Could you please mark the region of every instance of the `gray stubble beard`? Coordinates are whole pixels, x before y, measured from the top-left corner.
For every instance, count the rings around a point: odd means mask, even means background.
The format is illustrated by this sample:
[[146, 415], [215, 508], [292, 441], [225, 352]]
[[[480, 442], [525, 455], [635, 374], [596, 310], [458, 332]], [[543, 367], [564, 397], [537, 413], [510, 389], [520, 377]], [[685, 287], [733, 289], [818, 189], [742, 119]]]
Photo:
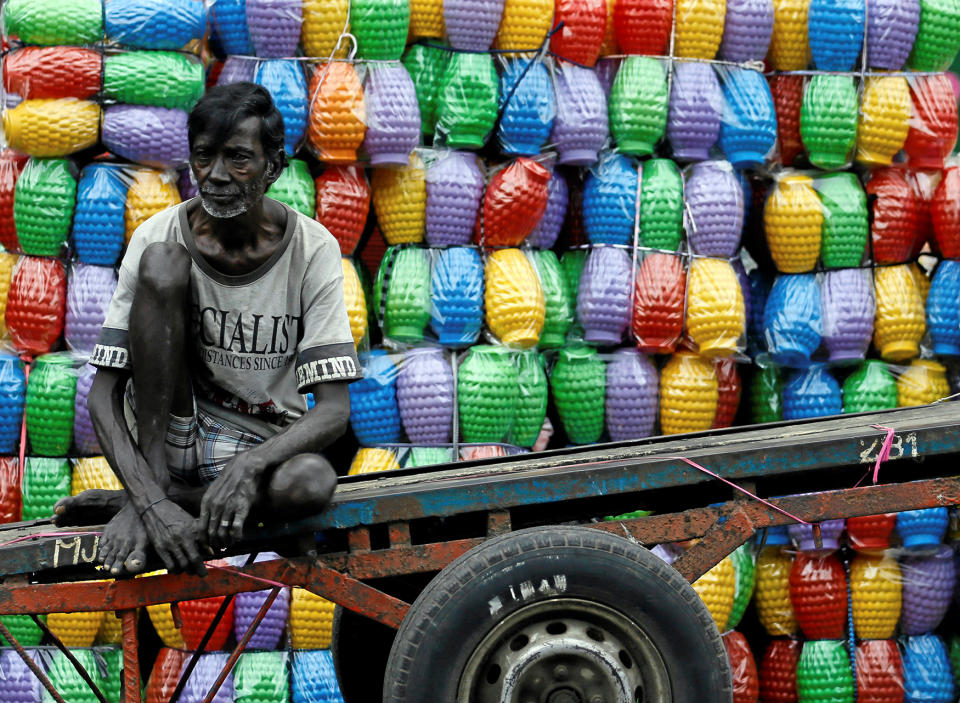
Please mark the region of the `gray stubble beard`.
[[201, 189], [200, 198], [203, 209], [211, 216], [218, 219], [227, 219], [236, 217], [246, 212], [262, 199], [266, 190], [267, 174], [265, 170], [259, 179], [248, 184], [240, 187], [240, 197], [236, 205], [229, 207], [224, 207], [212, 202], [207, 202]]

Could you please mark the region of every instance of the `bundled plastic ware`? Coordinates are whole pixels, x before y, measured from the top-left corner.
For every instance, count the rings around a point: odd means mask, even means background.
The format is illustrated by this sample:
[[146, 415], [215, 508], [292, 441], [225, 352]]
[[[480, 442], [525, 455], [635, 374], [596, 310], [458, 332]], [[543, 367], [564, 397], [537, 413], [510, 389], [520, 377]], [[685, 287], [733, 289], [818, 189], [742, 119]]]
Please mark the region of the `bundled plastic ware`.
[[586, 341], [601, 345], [615, 345], [619, 343], [630, 321], [630, 279], [632, 268], [631, 256], [623, 249], [608, 247], [599, 247], [590, 252], [580, 280], [577, 301], [577, 318], [584, 328]]
[[108, 40], [133, 48], [163, 50], [180, 50], [195, 40], [201, 40], [206, 33], [207, 17], [205, 5], [198, 0], [174, 0], [160, 4], [145, 0], [108, 0], [104, 5], [104, 29]]
[[676, 255], [660, 253], [653, 253], [644, 257], [638, 268], [635, 284], [632, 329], [639, 350], [650, 353], [668, 353], [673, 351], [682, 334], [685, 312], [686, 290], [686, 272], [682, 258]]
[[823, 317], [823, 339], [829, 352], [830, 361], [856, 360], [865, 357], [872, 336], [875, 307], [872, 288], [867, 271], [859, 269], [842, 269], [826, 273], [823, 280], [822, 293]]
[[796, 556], [790, 573], [790, 595], [796, 619], [805, 636], [811, 639], [837, 639], [845, 636], [847, 620], [847, 578], [842, 564], [835, 554], [823, 556], [800, 552]]
[[302, 11], [301, 3], [296, 0], [247, 0], [245, 11], [249, 39], [257, 56], [270, 59], [289, 57], [295, 54], [301, 33]]
[[[209, 9], [209, 23], [211, 31], [218, 37], [225, 54], [251, 56], [254, 52], [247, 24], [246, 0], [218, 0]], [[322, 54], [316, 53], [307, 53], [314, 57]], [[308, 42], [304, 40], [305, 47]], [[322, 55], [328, 55], [326, 51]]]
[[5, 57], [3, 69], [3, 84], [7, 93], [14, 93], [25, 100], [36, 99], [72, 98], [89, 99], [101, 90], [102, 56], [96, 52], [85, 48], [67, 46], [45, 47], [27, 46], [14, 50]]
[[950, 395], [949, 385], [946, 378], [946, 370], [943, 365], [933, 360], [915, 359], [902, 372], [897, 379], [897, 385], [898, 407], [909, 407], [923, 405], [935, 402]]
[[327, 649], [318, 651], [297, 651], [293, 653], [293, 660], [291, 676], [292, 703], [343, 703], [331, 653]]
[[36, 359], [27, 385], [25, 411], [27, 433], [33, 453], [43, 456], [65, 456], [71, 446], [74, 418], [74, 401], [76, 392], [77, 372], [73, 369], [71, 356], [65, 354], [43, 355]]
[[557, 26], [562, 22], [562, 27], [550, 38], [550, 50], [558, 57], [589, 67], [595, 64], [600, 53], [607, 25], [607, 3], [603, 0], [556, 0], [553, 10], [553, 25]]
[[[544, 295], [545, 307], [545, 319], [538, 346], [542, 348], [558, 347], [562, 345], [574, 318], [574, 301], [571, 297], [560, 263], [553, 251], [547, 250], [533, 251], [533, 259]], [[629, 275], [628, 273], [627, 290], [629, 295]], [[629, 302], [626, 312], [629, 318]]]
[[[164, 646], [173, 648], [184, 649], [184, 644], [180, 629], [175, 626], [169, 603], [146, 606], [147, 613], [153, 627]], [[145, 576], [166, 574], [166, 570], [145, 574]]]
[[712, 568], [692, 585], [711, 615], [718, 629], [725, 629], [733, 608], [736, 589], [736, 571], [732, 559], [729, 555]]
[[[63, 652], [52, 652], [42, 666], [59, 694], [66, 700], [78, 703], [97, 703], [98, 699]], [[107, 700], [119, 700], [122, 675], [120, 668], [113, 672], [109, 662], [110, 650], [74, 649], [70, 651], [86, 671]], [[51, 700], [46, 693], [43, 700]]]
[[[887, 168], [875, 171], [865, 186], [867, 197], [873, 197], [871, 227], [872, 251], [874, 261], [880, 264], [901, 263], [911, 258], [918, 232], [922, 229], [922, 221], [924, 217], [924, 204], [901, 169]], [[935, 234], [937, 227], [938, 198], [935, 194], [930, 206]], [[941, 185], [952, 177], [948, 168], [941, 181]], [[944, 245], [938, 241], [942, 252]], [[956, 250], [960, 255], [960, 246]]]
[[9, 36], [16, 36], [24, 44], [57, 45], [82, 45], [96, 43], [102, 39], [103, 31], [103, 8], [100, 0], [81, 0], [67, 4], [63, 4], [57, 0], [15, 0], [6, 5], [4, 16], [5, 33]]
[[820, 522], [822, 550], [817, 545], [813, 525], [800, 523], [792, 524], [788, 527], [788, 533], [791, 540], [798, 550], [804, 551], [813, 554], [822, 554], [835, 551], [840, 548], [840, 539], [845, 527], [844, 519], [833, 519]]
[[641, 156], [652, 154], [658, 141], [662, 138], [666, 127], [669, 97], [665, 69], [657, 59], [639, 56], [629, 56], [622, 61], [611, 89], [609, 101], [610, 130], [620, 153]]
[[105, 457], [104, 456], [79, 458], [75, 460], [71, 477], [71, 495], [75, 496], [86, 490], [96, 489], [105, 490], [122, 490], [123, 486], [113, 471]]
[[484, 178], [475, 156], [468, 152], [447, 151], [428, 163], [425, 174], [425, 218], [426, 240], [431, 246], [468, 245], [475, 225], [480, 204], [484, 191]]
[[929, 633], [938, 627], [949, 609], [956, 582], [956, 575], [953, 565], [952, 552], [949, 547], [941, 546], [931, 554], [914, 556], [906, 555], [901, 559], [900, 566], [903, 576], [903, 604], [900, 626], [901, 634], [911, 636]]
[[68, 280], [67, 303], [65, 322], [65, 339], [70, 348], [85, 355], [91, 354], [98, 338], [117, 284], [116, 273], [112, 267], [100, 267], [79, 263], [73, 265]]
[[764, 60], [770, 44], [774, 23], [774, 0], [727, 0], [722, 39], [719, 58], [726, 61], [739, 62]]
[[782, 398], [782, 383], [779, 369], [775, 366], [759, 366], [754, 375], [749, 390], [750, 412], [752, 422], [756, 423], [775, 422], [783, 419]]
[[313, 217], [316, 211], [316, 200], [315, 185], [306, 162], [299, 159], [290, 159], [286, 168], [282, 171], [277, 179], [266, 191], [267, 196], [284, 203], [301, 213], [309, 217]]
[[50, 613], [47, 617], [47, 625], [53, 634], [57, 637], [68, 647], [92, 647], [104, 616], [104, 612], [72, 612], [70, 613]]
[[660, 425], [662, 434], [703, 431], [710, 428], [716, 415], [719, 392], [718, 381], [715, 369], [711, 362], [688, 352], [678, 352], [671, 357], [661, 371], [660, 388]]
[[[104, 110], [101, 137], [103, 144], [113, 153], [135, 162], [158, 168], [176, 168], [187, 163], [189, 156], [189, 148], [187, 136], [187, 114], [184, 110], [138, 105], [114, 105]], [[196, 0], [185, 0], [192, 3]]]
[[66, 274], [63, 263], [56, 259], [21, 257], [14, 269], [8, 293], [5, 314], [5, 322], [15, 349], [21, 353], [33, 356], [49, 353], [63, 331], [67, 293]]
[[[258, 62], [252, 81], [268, 89], [276, 106], [283, 117], [284, 127], [284, 144], [286, 153], [290, 156], [295, 154], [307, 128], [308, 112], [311, 104], [308, 96], [307, 85], [300, 62], [274, 59]], [[325, 80], [337, 81], [333, 68], [337, 63], [325, 65], [330, 67]], [[324, 90], [333, 90], [337, 88], [324, 85], [312, 108], [317, 109], [316, 103], [321, 101]], [[324, 72], [325, 68], [323, 64], [316, 69], [316, 75]], [[309, 95], [313, 96], [316, 89], [312, 81]], [[311, 122], [314, 115], [311, 112]]]
[[[543, 427], [548, 401], [548, 380], [544, 367], [543, 359], [536, 350], [524, 350], [515, 355], [518, 371], [518, 400], [513, 424], [508, 437], [511, 444], [523, 447], [532, 447], [536, 442]], [[446, 456], [442, 461], [451, 461]]]
[[[187, 649], [196, 650], [224, 600], [226, 596], [220, 596], [200, 599], [181, 601], [179, 605], [183, 622], [180, 631]], [[234, 614], [236, 604], [235, 600], [231, 600], [223, 616], [216, 626], [212, 635], [206, 647], [208, 651], [223, 649], [233, 628]]]
[[23, 474], [22, 495], [22, 519], [26, 521], [51, 517], [56, 503], [61, 499], [70, 495], [70, 465], [66, 459], [59, 459], [28, 456]]
[[439, 87], [452, 53], [443, 49], [423, 44], [412, 44], [403, 56], [403, 63], [415, 85], [420, 112], [422, 136], [433, 137], [436, 126]]
[[[10, 649], [0, 652], [0, 694], [7, 703], [39, 703], [42, 698], [42, 685], [40, 681], [21, 658], [17, 651]], [[36, 652], [32, 652], [28, 650], [27, 654], [36, 662], [38, 657]]]
[[227, 56], [217, 79], [216, 85], [229, 85], [240, 82], [253, 82], [254, 74], [256, 70], [257, 62], [245, 56]]
[[477, 231], [477, 242], [483, 246], [519, 246], [534, 229], [545, 211], [548, 195], [547, 183], [551, 174], [543, 165], [529, 158], [521, 157], [496, 173], [486, 188]]
[[767, 538], [767, 545], [762, 548], [757, 558], [755, 577], [755, 603], [758, 619], [770, 636], [792, 635], [797, 633], [797, 626], [790, 597], [789, 577], [793, 562], [793, 557], [783, 549], [785, 534], [782, 539], [771, 540], [773, 534], [768, 531]]
[[494, 252], [488, 257], [485, 267], [485, 285], [484, 302], [486, 322], [491, 332], [504, 344], [524, 348], [535, 346], [539, 341], [545, 318], [545, 302], [542, 288], [533, 266], [525, 254], [517, 249], [502, 249]]
[[382, 312], [382, 329], [385, 337], [407, 342], [421, 341], [430, 316], [430, 260], [426, 251], [418, 248], [389, 247], [382, 259], [374, 289], [374, 307]]
[[410, 153], [408, 164], [401, 168], [381, 168], [374, 170], [371, 182], [373, 203], [378, 223], [384, 238], [389, 245], [405, 244], [423, 241], [426, 215], [426, 174], [424, 165], [417, 152]]
[[[290, 605], [290, 589], [282, 588], [257, 627], [247, 645], [251, 649], [276, 649], [286, 626]], [[234, 619], [233, 625], [234, 637], [238, 642], [244, 635], [270, 594], [271, 589], [241, 593], [235, 595]], [[278, 559], [278, 555], [272, 552], [264, 552], [256, 557], [255, 562], [260, 562]]]
[[353, 254], [363, 233], [370, 205], [372, 191], [362, 168], [354, 165], [346, 166], [328, 165], [315, 181], [316, 219], [327, 228], [339, 242], [342, 255], [349, 256]]
[[[18, 522], [21, 518], [21, 482], [19, 472], [19, 462], [17, 457], [9, 456], [0, 458], [0, 523]], [[21, 616], [5, 616], [1, 620], [6, 623], [8, 629], [13, 629], [10, 619], [15, 619]], [[6, 639], [0, 635], [0, 644], [6, 644]], [[25, 640], [20, 639], [21, 643], [29, 645]], [[34, 624], [28, 618], [30, 625]]]
[[798, 700], [804, 703], [828, 700], [838, 703], [850, 703], [854, 702], [855, 688], [850, 656], [844, 646], [844, 642], [836, 639], [826, 639], [805, 642], [797, 665], [796, 680]]
[[726, 11], [726, 2], [722, 0], [676, 0], [676, 24], [674, 40], [674, 56], [714, 60], [724, 35], [724, 26]]
[[823, 217], [820, 254], [823, 265], [827, 268], [859, 267], [864, 257], [868, 235], [868, 219], [866, 197], [855, 174], [851, 173], [834, 173], [824, 175], [817, 180], [815, 185], [823, 210]]
[[781, 275], [774, 283], [766, 303], [764, 314], [764, 335], [767, 347], [774, 361], [780, 365], [804, 367], [809, 364], [811, 357], [820, 345], [823, 328], [820, 287], [814, 274]]
[[937, 267], [926, 302], [926, 326], [930, 333], [933, 344], [933, 350], [935, 354], [955, 356], [960, 355], [960, 261], [944, 260]]
[[767, 703], [792, 703], [797, 701], [796, 671], [801, 651], [802, 643], [792, 639], [775, 639], [770, 641], [765, 651], [759, 667], [760, 689], [761, 700]]
[[657, 417], [657, 406], [659, 391], [659, 381], [657, 371], [651, 360], [634, 349], [617, 349], [606, 369], [605, 415], [607, 430], [612, 441], [621, 441], [644, 438], [652, 435]]
[[777, 75], [770, 78], [771, 92], [775, 107], [780, 161], [786, 166], [793, 165], [795, 157], [804, 151], [800, 133], [800, 117], [803, 98], [803, 75]]
[[518, 404], [519, 371], [513, 360], [510, 350], [503, 347], [487, 345], [478, 345], [470, 348], [459, 368], [457, 378], [457, 390], [461, 435], [464, 442], [500, 442], [506, 438], [512, 427]]
[[618, 0], [614, 5], [613, 19], [616, 41], [623, 53], [630, 54], [664, 55], [668, 45], [672, 24], [673, 4], [672, 0], [658, 0], [651, 2], [644, 0]]
[[811, 57], [808, 40], [808, 17], [810, 0], [774, 0], [774, 22], [768, 58], [771, 68], [778, 71], [793, 71], [806, 69]]
[[354, 345], [358, 349], [368, 332], [368, 310], [364, 288], [353, 262], [348, 257], [341, 258], [343, 293]]
[[124, 216], [129, 178], [120, 167], [109, 164], [91, 164], [82, 171], [76, 194], [76, 203], [71, 230], [74, 249], [82, 263], [103, 266], [113, 266], [118, 260], [123, 247], [125, 230]]
[[[44, 634], [40, 627], [36, 625], [29, 615], [6, 615], [1, 617], [4, 624], [19, 643], [25, 647], [37, 647], [42, 639]], [[12, 646], [5, 637], [0, 636], [0, 642], [5, 646]], [[45, 622], [46, 616], [41, 614], [39, 618], [41, 622]], [[12, 522], [20, 519], [18, 511], [16, 519], [10, 521]]]
[[915, 357], [919, 352], [919, 345], [924, 333], [925, 324], [924, 299], [916, 275], [908, 264], [892, 266], [885, 266], [874, 268], [874, 281], [876, 305], [876, 316], [874, 326], [874, 344], [886, 361], [902, 361]]
[[640, 206], [640, 239], [642, 246], [670, 251], [678, 250], [682, 238], [683, 226], [683, 179], [675, 163], [667, 159], [651, 159], [643, 164]]
[[410, 36], [417, 37], [438, 38], [444, 35], [443, 11], [443, 3], [439, 0], [414, 0], [410, 4]]
[[[200, 657], [195, 668], [186, 682], [180, 700], [184, 703], [201, 703], [208, 692], [211, 688], [227, 661], [228, 654], [220, 652], [204, 652]], [[213, 699], [213, 703], [232, 703], [234, 699], [234, 680], [236, 668], [226, 676], [220, 689]], [[185, 672], [186, 666], [190, 659], [189, 653], [184, 659], [183, 667], [177, 675], [178, 680]]]
[[9, 251], [19, 251], [20, 247], [15, 226], [15, 192], [16, 182], [24, 168], [29, 161], [27, 157], [10, 149], [1, 149], [0, 154], [0, 244]]
[[562, 174], [555, 171], [547, 182], [547, 202], [543, 214], [534, 230], [529, 234], [526, 241], [531, 247], [541, 249], [549, 249], [553, 247], [560, 233], [564, 220], [568, 203], [569, 193], [566, 180]]
[[335, 609], [335, 604], [302, 588], [294, 587], [291, 591], [291, 604], [289, 622], [290, 639], [293, 649], [326, 649], [331, 645], [333, 620]]
[[908, 549], [924, 549], [930, 547], [937, 547], [943, 540], [947, 530], [949, 517], [946, 507], [918, 510], [897, 512], [896, 528], [904, 547]]
[[903, 658], [903, 671], [904, 701], [908, 703], [918, 703], [922, 701], [933, 703], [947, 703], [954, 699], [956, 688], [952, 676], [946, 648], [938, 636], [931, 634], [920, 636], [910, 637], [905, 640]]
[[28, 99], [3, 113], [3, 126], [7, 141], [10, 147], [33, 156], [42, 157], [64, 156], [92, 146], [97, 142], [101, 111], [98, 105], [90, 101], [71, 98], [56, 99]]
[[896, 523], [896, 515], [892, 513], [851, 518], [847, 518], [846, 523], [847, 541], [851, 547], [859, 552], [870, 554], [877, 554], [881, 553], [890, 546], [890, 539]]
[[410, 19], [410, 6], [406, 0], [353, 0], [350, 9], [350, 17], [351, 29], [356, 38], [358, 54], [362, 59], [387, 61], [400, 59], [408, 34]]
[[348, 386], [351, 401], [350, 418], [351, 427], [361, 445], [368, 445], [399, 442], [401, 438], [401, 425], [396, 393], [396, 384], [397, 368], [384, 350], [373, 350], [361, 355], [360, 359], [364, 369], [364, 378]]
[[958, 118], [956, 107], [956, 98], [952, 84], [946, 74], [910, 77], [909, 81], [911, 94], [912, 110], [910, 126], [904, 148], [910, 165], [917, 168], [938, 169], [943, 168], [944, 160], [953, 150], [957, 142]]
[[938, 0], [920, 0], [920, 19], [918, 29], [908, 61], [908, 68], [917, 71], [943, 71], [953, 62], [958, 50], [957, 33], [960, 28], [960, 10], [955, 3]]
[[289, 703], [290, 699], [287, 670], [287, 652], [246, 652], [241, 654], [234, 671], [234, 700], [238, 703]]
[[483, 263], [478, 250], [466, 247], [454, 247], [437, 253], [433, 264], [431, 280], [431, 326], [443, 346], [460, 347], [475, 343], [482, 327], [484, 278]]
[[817, 364], [808, 369], [794, 372], [783, 387], [784, 420], [791, 420], [836, 415], [842, 413], [842, 403], [841, 390], [838, 383], [823, 365]]
[[550, 140], [558, 152], [558, 163], [579, 166], [588, 166], [595, 162], [609, 135], [608, 100], [596, 72], [581, 66], [559, 62], [553, 72], [553, 76], [557, 109]]
[[450, 442], [454, 410], [454, 376], [441, 348], [422, 348], [409, 351], [405, 357], [397, 378], [397, 399], [402, 423], [406, 434], [411, 442], [429, 444]]
[[446, 147], [473, 149], [481, 148], [493, 128], [497, 115], [499, 82], [492, 58], [489, 54], [471, 53], [454, 53], [447, 65], [440, 83], [438, 95], [436, 133]]
[[900, 703], [903, 699], [903, 671], [902, 660], [896, 640], [873, 640], [860, 642], [856, 647], [855, 662], [858, 700], [867, 700], [880, 702]]
[[952, 166], [943, 171], [940, 181], [930, 201], [930, 212], [936, 247], [945, 258], [960, 258], [960, 168]]
[[850, 71], [854, 68], [861, 49], [866, 13], [865, 0], [843, 0], [842, 2], [822, 0], [810, 0], [808, 15], [808, 26], [810, 50], [815, 67], [822, 71]]
[[0, 453], [7, 454], [16, 453], [19, 441], [26, 392], [25, 375], [21, 367], [19, 359], [13, 355], [5, 354], [0, 356]]
[[629, 159], [621, 155], [610, 154], [603, 156], [598, 164], [588, 173], [583, 193], [583, 222], [590, 244], [609, 244], [628, 245], [633, 243], [635, 218], [637, 214], [638, 172]]
[[20, 247], [25, 253], [42, 256], [55, 256], [59, 254], [62, 246], [66, 243], [76, 202], [77, 185], [69, 162], [64, 159], [30, 159], [15, 184], [13, 215]]
[[900, 616], [902, 597], [901, 592], [904, 581], [897, 561], [890, 556], [882, 554], [878, 555], [859, 554], [853, 558], [850, 567], [850, 585], [853, 623], [856, 636], [861, 639], [887, 639], [893, 636]]
[[866, 58], [869, 67], [879, 69], [898, 70], [902, 68], [910, 53], [916, 37], [920, 18], [921, 4], [919, 0], [868, 0]]
[[549, 70], [541, 61], [529, 59], [516, 59], [506, 62], [499, 82], [499, 108], [501, 113], [497, 131], [498, 141], [504, 154], [538, 154], [550, 135], [556, 111], [555, 98]]
[[746, 323], [743, 294], [735, 273], [729, 262], [719, 259], [695, 258], [690, 265], [686, 322], [687, 332], [697, 346], [700, 354], [707, 357], [727, 356], [735, 352], [741, 345]]
[[176, 52], [137, 51], [108, 56], [104, 61], [103, 95], [118, 102], [178, 109], [190, 111], [203, 94], [205, 79], [203, 65], [196, 57]]
[[802, 175], [784, 175], [778, 179], [764, 206], [763, 219], [767, 242], [774, 262], [778, 270], [785, 273], [802, 273], [813, 269], [820, 253], [824, 215], [822, 205], [813, 187], [814, 183], [810, 177]]
[[[350, 163], [357, 159], [357, 151], [364, 139], [365, 132], [366, 112], [361, 81], [352, 64], [340, 60], [320, 64], [315, 68], [307, 90], [303, 95], [305, 105], [310, 105], [306, 129], [306, 138], [319, 160], [332, 163]], [[300, 95], [290, 102], [290, 109], [295, 112], [299, 107]], [[295, 64], [299, 72], [299, 62], [275, 62], [279, 64]], [[287, 146], [293, 149], [295, 142]], [[309, 94], [309, 104], [305, 101]]]
[[560, 261], [562, 270], [567, 284], [567, 288], [573, 301], [577, 298], [579, 289], [579, 282], [583, 269], [585, 265], [588, 252], [585, 249], [569, 250], [563, 254]]
[[695, 164], [692, 168], [684, 188], [684, 194], [687, 237], [693, 253], [702, 256], [712, 256], [731, 259], [738, 251], [744, 220], [744, 202], [743, 191], [730, 164], [723, 161], [709, 161]]
[[722, 638], [731, 667], [734, 701], [754, 701], [758, 700], [760, 684], [756, 664], [747, 639], [742, 633], [731, 631], [725, 633]]
[[735, 360], [731, 358], [717, 359], [715, 364], [718, 381], [718, 408], [711, 428], [723, 428], [732, 426], [738, 411], [742, 392], [742, 384]]
[[569, 441], [575, 444], [590, 444], [598, 441], [603, 433], [604, 425], [605, 383], [606, 371], [604, 363], [593, 348], [584, 346], [562, 348], [550, 376], [550, 385], [556, 407]]
[[906, 78], [898, 76], [882, 76], [866, 78], [861, 104], [857, 138], [856, 160], [867, 165], [889, 165], [903, 146], [908, 134], [911, 111], [910, 92]]
[[706, 160], [709, 151], [719, 137], [723, 104], [723, 99], [719, 81], [711, 65], [697, 62], [679, 62], [674, 65], [674, 72], [669, 102], [668, 118], [666, 124], [666, 135], [672, 146], [674, 157], [681, 160]]
[[443, 2], [444, 23], [451, 46], [456, 49], [471, 51], [486, 51], [493, 42], [502, 19], [503, 5], [502, 0], [452, 0]]
[[762, 73], [746, 68], [730, 68], [722, 78], [724, 102], [719, 144], [726, 157], [735, 167], [742, 168], [762, 164], [775, 145], [777, 133], [777, 120], [770, 88]]
[[856, 141], [858, 116], [858, 102], [857, 91], [852, 77], [841, 75], [828, 75], [822, 74], [811, 77], [804, 90], [800, 119], [801, 138], [811, 163], [819, 168], [830, 169], [841, 167], [848, 163]]
[[184, 665], [187, 655], [184, 651], [167, 647], [162, 647], [157, 655], [147, 682], [145, 693], [146, 703], [163, 703], [169, 701], [179, 681], [181, 670]]
[[373, 64], [368, 67], [364, 87], [367, 127], [363, 144], [373, 166], [396, 165], [405, 167], [420, 138], [420, 116], [415, 87], [409, 74], [402, 64]]
[[552, 0], [505, 0], [501, 22], [496, 36], [495, 47], [503, 51], [525, 51], [529, 53], [539, 48], [544, 42], [551, 27], [554, 4]]
[[125, 237], [127, 244], [138, 227], [155, 214], [181, 202], [174, 173], [147, 169], [136, 169], [128, 189], [125, 207]]

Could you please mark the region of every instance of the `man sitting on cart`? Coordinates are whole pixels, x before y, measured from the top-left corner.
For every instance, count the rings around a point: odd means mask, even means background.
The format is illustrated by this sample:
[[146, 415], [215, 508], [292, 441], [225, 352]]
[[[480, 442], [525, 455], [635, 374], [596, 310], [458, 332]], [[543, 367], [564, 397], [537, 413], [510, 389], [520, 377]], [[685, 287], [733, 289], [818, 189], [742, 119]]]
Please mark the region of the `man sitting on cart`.
[[[147, 546], [152, 546], [169, 570], [203, 573], [202, 555], [239, 539], [249, 516], [289, 519], [321, 511], [335, 490], [336, 472], [319, 452], [345, 432], [349, 413], [348, 382], [361, 377], [343, 298], [339, 244], [322, 225], [264, 194], [286, 166], [283, 120], [265, 89], [247, 82], [210, 89], [189, 116], [190, 163], [200, 196], [155, 215], [135, 231], [120, 267], [118, 286], [90, 363], [98, 368], [89, 397], [89, 409], [103, 453], [124, 484], [126, 491], [87, 491], [56, 505], [58, 525], [109, 519], [99, 544], [99, 561], [114, 575], [144, 570]], [[306, 393], [313, 393], [315, 407], [307, 410]]]

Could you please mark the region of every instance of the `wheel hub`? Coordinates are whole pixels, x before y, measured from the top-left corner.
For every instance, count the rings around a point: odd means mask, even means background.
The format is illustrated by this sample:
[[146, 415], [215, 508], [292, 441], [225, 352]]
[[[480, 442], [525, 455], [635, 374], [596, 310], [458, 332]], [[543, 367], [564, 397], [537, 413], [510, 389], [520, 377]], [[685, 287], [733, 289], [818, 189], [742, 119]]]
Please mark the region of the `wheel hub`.
[[584, 703], [582, 697], [574, 691], [568, 688], [556, 690], [550, 694], [547, 700], [547, 703]]

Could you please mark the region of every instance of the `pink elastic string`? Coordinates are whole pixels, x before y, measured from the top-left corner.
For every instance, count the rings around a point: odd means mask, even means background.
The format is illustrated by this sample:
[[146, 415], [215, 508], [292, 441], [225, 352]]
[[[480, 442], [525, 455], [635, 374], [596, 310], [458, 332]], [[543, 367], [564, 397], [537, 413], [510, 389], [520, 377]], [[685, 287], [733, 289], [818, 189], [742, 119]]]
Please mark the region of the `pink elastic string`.
[[675, 457], [664, 457], [664, 458], [682, 461], [696, 469], [732, 487], [769, 508], [778, 512], [802, 524], [810, 524], [810, 523], [763, 499], [750, 492], [736, 484], [709, 470], [693, 461], [684, 457], [677, 456]]
[[[27, 433], [26, 410], [26, 404], [25, 402], [21, 425], [19, 451], [18, 474], [19, 480], [18, 485], [22, 493], [23, 480], [25, 468], [25, 460]], [[33, 358], [27, 355], [23, 355], [19, 358], [24, 362], [25, 388], [29, 378]]]
[[101, 532], [89, 531], [82, 531], [80, 532], [55, 532], [39, 533], [23, 536], [6, 542], [0, 543], [0, 548], [26, 541], [43, 538], [51, 538], [70, 537], [94, 535], [101, 535]]
[[874, 467], [872, 480], [873, 484], [877, 484], [879, 472], [881, 464], [889, 459], [893, 441], [895, 429], [879, 425], [870, 425], [876, 429], [886, 431], [886, 436], [883, 442]]
[[283, 588], [287, 587], [287, 584], [249, 574], [230, 567], [211, 564], [206, 564], [207, 568], [228, 572], [246, 578], [272, 586]]

